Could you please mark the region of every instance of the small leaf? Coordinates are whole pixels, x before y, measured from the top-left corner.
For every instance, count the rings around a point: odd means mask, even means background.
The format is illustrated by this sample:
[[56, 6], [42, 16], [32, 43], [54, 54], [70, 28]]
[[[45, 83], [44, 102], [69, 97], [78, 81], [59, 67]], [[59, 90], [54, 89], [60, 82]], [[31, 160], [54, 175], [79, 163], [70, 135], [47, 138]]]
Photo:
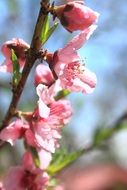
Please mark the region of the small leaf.
[[93, 139], [93, 143], [96, 147], [97, 146], [103, 142], [109, 139], [112, 135], [120, 130], [125, 129], [127, 128], [127, 124], [126, 122], [124, 123], [125, 122], [118, 124], [114, 125], [116, 126], [111, 127], [107, 127], [97, 128], [95, 131]]
[[21, 78], [20, 67], [18, 59], [13, 49], [11, 50], [12, 54], [11, 59], [12, 59], [13, 67], [13, 76], [12, 80], [14, 88], [16, 86], [17, 86]]
[[98, 128], [95, 132], [94, 136], [93, 140], [94, 138], [94, 144], [97, 145], [98, 145], [102, 142], [108, 139], [108, 137], [109, 139], [114, 129], [112, 128]]
[[44, 42], [45, 44], [46, 42], [50, 37], [54, 31], [55, 31], [58, 26], [59, 23], [56, 23], [48, 30], [45, 41]]
[[47, 15], [44, 21], [43, 27], [42, 30], [40, 39], [42, 44], [44, 45], [50, 37], [52, 34], [56, 29], [59, 23], [55, 23], [50, 29], [49, 26], [50, 19], [49, 15]]
[[13, 74], [19, 72], [19, 68], [20, 70], [18, 59], [13, 49], [11, 50], [12, 54], [11, 59], [12, 59], [13, 67]]
[[47, 36], [46, 38], [49, 28], [49, 16], [48, 14], [45, 18], [42, 29], [40, 39], [43, 45], [45, 43]]
[[69, 165], [79, 158], [82, 154], [82, 150], [80, 151], [76, 151], [71, 153], [67, 153], [64, 155], [60, 154], [58, 158], [57, 156], [56, 162], [55, 160], [53, 164], [52, 162], [48, 168], [47, 167], [47, 172], [52, 176], [56, 174], [56, 173], [61, 171], [61, 170]]
[[57, 187], [58, 182], [56, 178], [50, 178], [48, 184], [48, 188], [47, 186], [48, 190], [52, 190], [56, 185]]
[[55, 96], [55, 100], [58, 100], [63, 98], [70, 94], [70, 91], [66, 89], [59, 91], [56, 97]]

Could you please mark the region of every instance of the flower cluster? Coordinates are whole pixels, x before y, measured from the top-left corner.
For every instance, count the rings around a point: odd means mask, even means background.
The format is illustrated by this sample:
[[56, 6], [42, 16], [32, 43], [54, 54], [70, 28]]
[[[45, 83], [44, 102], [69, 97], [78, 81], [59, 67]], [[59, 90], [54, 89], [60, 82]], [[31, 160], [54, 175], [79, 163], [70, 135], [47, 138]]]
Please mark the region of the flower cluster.
[[[72, 113], [71, 103], [63, 97], [57, 98], [59, 92], [65, 89], [71, 92], [81, 92], [85, 94], [93, 92], [97, 82], [96, 75], [92, 72], [83, 64], [77, 51], [83, 46], [96, 28], [95, 22], [97, 21], [98, 13], [83, 5], [83, 2], [76, 1], [78, 2], [68, 2], [64, 5], [54, 8], [53, 14], [59, 19], [61, 23], [68, 31], [72, 32], [76, 30], [81, 30], [79, 34], [72, 39], [66, 46], [61, 49], [59, 49], [53, 53], [47, 51], [45, 60], [47, 61], [47, 65], [40, 63], [36, 68], [34, 81], [35, 81], [36, 92], [38, 96], [38, 101], [33, 112], [25, 112], [17, 111], [15, 114], [16, 117], [0, 132], [0, 140], [8, 142], [12, 145], [14, 145], [17, 139], [23, 139], [26, 145], [35, 149], [38, 155], [40, 162], [39, 168], [36, 167], [30, 152], [26, 152], [23, 157], [23, 161], [20, 166], [12, 167], [9, 171], [2, 184], [1, 185], [0, 189], [5, 190], [23, 190], [27, 189], [34, 190], [45, 190], [48, 183], [49, 177], [45, 170], [49, 165], [52, 159], [52, 155], [59, 146], [59, 139], [61, 139], [61, 133], [62, 127], [66, 125], [70, 120]], [[12, 49], [13, 49], [19, 64], [21, 70], [24, 67], [27, 54], [30, 47], [27, 43], [20, 39], [13, 39], [3, 44], [1, 51], [5, 57], [5, 61], [0, 67], [0, 72], [9, 72], [13, 74], [13, 70]]]
[[22, 162], [20, 166], [13, 167], [8, 171], [7, 175], [4, 180], [3, 182], [3, 186], [2, 188], [6, 190], [6, 189], [15, 190], [23, 190], [27, 189], [34, 190], [44, 190], [46, 185], [47, 185], [49, 178], [46, 172], [45, 172], [39, 168], [36, 168], [36, 167], [33, 160], [32, 155], [31, 156], [30, 152], [26, 152], [23, 157], [23, 158]]

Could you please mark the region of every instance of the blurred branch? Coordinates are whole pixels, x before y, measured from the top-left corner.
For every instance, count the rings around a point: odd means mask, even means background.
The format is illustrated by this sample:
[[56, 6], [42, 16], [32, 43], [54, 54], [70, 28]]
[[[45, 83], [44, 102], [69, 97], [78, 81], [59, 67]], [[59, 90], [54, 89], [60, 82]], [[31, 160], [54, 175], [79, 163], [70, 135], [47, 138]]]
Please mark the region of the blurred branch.
[[55, 156], [55, 158], [51, 164], [48, 168], [47, 171], [50, 175], [54, 176], [54, 175], [70, 165], [80, 157], [85, 154], [90, 152], [94, 150], [101, 149], [102, 149], [106, 148], [106, 144], [107, 140], [109, 140], [114, 134], [116, 132], [126, 127], [127, 127], [127, 125], [123, 125], [122, 122], [127, 119], [127, 112], [124, 112], [117, 120], [112, 126], [103, 128], [97, 128], [97, 129], [94, 134], [93, 138], [93, 142], [88, 146], [84, 148], [77, 151], [75, 151], [71, 153], [67, 152], [62, 154], [61, 156], [61, 151], [58, 156], [57, 154], [57, 160]]

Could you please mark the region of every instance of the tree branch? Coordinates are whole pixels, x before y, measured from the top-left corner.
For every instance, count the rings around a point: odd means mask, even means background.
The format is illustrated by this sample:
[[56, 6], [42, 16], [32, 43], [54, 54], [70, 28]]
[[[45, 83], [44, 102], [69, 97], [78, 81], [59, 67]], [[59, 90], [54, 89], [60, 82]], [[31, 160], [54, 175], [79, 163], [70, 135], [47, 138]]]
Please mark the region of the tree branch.
[[32, 40], [28, 54], [26, 58], [26, 62], [22, 73], [22, 77], [17, 86], [14, 90], [13, 93], [12, 99], [9, 107], [1, 126], [0, 131], [8, 125], [15, 112], [16, 108], [22, 93], [28, 76], [33, 66], [35, 61], [37, 58], [37, 54], [42, 46], [40, 38], [41, 34], [42, 28], [44, 21], [45, 18], [48, 13], [48, 10], [47, 12], [46, 7], [48, 8], [48, 6], [44, 6], [44, 5], [49, 4], [45, 1], [43, 1], [43, 4], [41, 1], [41, 6], [38, 17], [35, 28]]

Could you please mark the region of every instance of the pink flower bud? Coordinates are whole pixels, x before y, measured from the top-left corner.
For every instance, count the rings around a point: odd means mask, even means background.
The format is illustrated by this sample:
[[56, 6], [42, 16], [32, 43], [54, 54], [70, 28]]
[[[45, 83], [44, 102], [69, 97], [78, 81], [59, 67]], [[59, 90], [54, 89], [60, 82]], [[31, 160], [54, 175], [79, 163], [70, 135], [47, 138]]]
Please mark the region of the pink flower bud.
[[72, 32], [78, 30], [83, 30], [87, 28], [97, 21], [99, 14], [91, 9], [85, 6], [84, 5], [84, 4], [78, 1], [76, 2], [69, 2], [65, 5], [60, 6], [55, 8], [55, 12], [57, 16], [60, 20], [61, 24], [69, 31]]
[[40, 66], [39, 64], [36, 68], [35, 77], [35, 84], [36, 86], [41, 83], [45, 85], [50, 86], [54, 81], [54, 79], [51, 71], [48, 66], [40, 64]]
[[20, 39], [13, 38], [13, 39], [4, 43], [1, 49], [2, 52], [6, 59], [5, 60], [3, 64], [3, 65], [0, 66], [0, 71], [5, 72], [12, 72], [12, 67], [13, 69], [12, 64], [13, 66], [12, 62], [11, 57], [12, 56], [11, 49], [13, 49], [18, 59], [20, 66], [21, 67], [23, 67], [25, 63], [26, 55], [26, 50], [30, 49], [29, 48], [29, 44], [27, 44], [24, 40]]
[[13, 38], [13, 39], [4, 43], [1, 49], [1, 50], [3, 54], [7, 59], [11, 58], [11, 49], [12, 49], [14, 50], [17, 57], [23, 59], [25, 58], [25, 50], [29, 49], [29, 44], [27, 44], [24, 40], [16, 38]]

